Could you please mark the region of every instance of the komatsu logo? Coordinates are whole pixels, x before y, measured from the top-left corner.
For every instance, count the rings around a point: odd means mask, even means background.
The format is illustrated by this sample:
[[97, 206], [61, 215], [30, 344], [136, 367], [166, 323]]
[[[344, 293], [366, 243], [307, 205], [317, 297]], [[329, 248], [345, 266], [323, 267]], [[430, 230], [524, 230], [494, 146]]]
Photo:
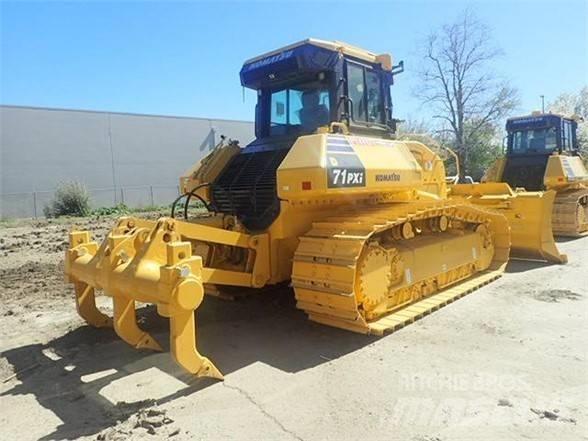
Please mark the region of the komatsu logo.
[[283, 60], [288, 58], [292, 56], [294, 52], [293, 50], [288, 50], [272, 56], [253, 62], [245, 66], [244, 71], [248, 71], [269, 65]]
[[378, 182], [399, 182], [400, 180], [400, 175], [397, 173], [390, 173], [388, 174], [376, 174], [375, 177], [375, 181]]

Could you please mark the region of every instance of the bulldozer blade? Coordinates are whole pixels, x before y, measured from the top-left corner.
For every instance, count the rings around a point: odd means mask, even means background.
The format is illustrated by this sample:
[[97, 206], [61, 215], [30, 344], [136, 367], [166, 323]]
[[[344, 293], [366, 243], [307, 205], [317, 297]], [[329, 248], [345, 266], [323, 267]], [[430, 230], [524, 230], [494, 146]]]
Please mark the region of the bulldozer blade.
[[[196, 347], [196, 326], [194, 313], [204, 298], [202, 257], [192, 255], [191, 243], [182, 241], [182, 236], [177, 231], [177, 222], [172, 219], [162, 218], [156, 222], [130, 218], [121, 218], [100, 247], [91, 240], [89, 232], [75, 231], [70, 233], [70, 248], [66, 251], [65, 272], [68, 280], [74, 283], [79, 314], [91, 325], [97, 327], [114, 326], [115, 332], [126, 342], [134, 347], [162, 351], [161, 346], [150, 334], [140, 329], [136, 319], [136, 302], [155, 304], [159, 314], [170, 319], [170, 344], [172, 355], [181, 366], [189, 372], [200, 377], [204, 376], [222, 380], [223, 376], [211, 361], [199, 353]], [[114, 319], [112, 320], [97, 309], [95, 302], [94, 289], [100, 289], [113, 299]]]
[[544, 260], [555, 263], [567, 263], [567, 255], [560, 253], [554, 240], [552, 229], [552, 214], [555, 195], [554, 191], [546, 192], [520, 192], [512, 201], [511, 209], [505, 210], [505, 214], [511, 226], [511, 256], [520, 258]]
[[514, 191], [505, 183], [482, 183], [478, 184], [457, 184], [451, 186], [451, 196], [464, 198], [474, 204], [497, 210], [506, 216], [509, 222], [511, 233], [511, 257], [524, 259], [541, 260], [556, 263], [567, 263], [567, 256], [559, 252], [552, 231], [552, 213], [555, 196], [555, 191], [539, 192]]

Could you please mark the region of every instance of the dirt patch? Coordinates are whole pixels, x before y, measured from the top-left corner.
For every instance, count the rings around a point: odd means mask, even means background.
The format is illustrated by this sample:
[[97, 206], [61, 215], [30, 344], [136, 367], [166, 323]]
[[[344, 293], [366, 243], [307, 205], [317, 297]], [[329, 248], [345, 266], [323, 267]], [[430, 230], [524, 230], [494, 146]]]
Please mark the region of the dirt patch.
[[532, 292], [531, 296], [535, 299], [539, 301], [547, 302], [552, 303], [556, 303], [562, 300], [570, 300], [574, 301], [582, 299], [582, 295], [573, 291], [565, 289], [546, 289]]
[[569, 423], [576, 424], [576, 419], [563, 417], [558, 413], [561, 412], [557, 409], [549, 410], [543, 410], [535, 408], [531, 408], [530, 410], [541, 419], [545, 419], [553, 421], [559, 421]]
[[[41, 301], [61, 297], [68, 297], [72, 296], [73, 291], [69, 285], [65, 283], [63, 273], [64, 275], [63, 261], [55, 263], [39, 262], [28, 262], [18, 268], [4, 269], [0, 269], [0, 298], [4, 305], [18, 303], [22, 306], [33, 305]], [[3, 313], [6, 315], [11, 315], [10, 308]], [[20, 301], [25, 299], [24, 304]]]
[[51, 308], [55, 298], [73, 298], [73, 288], [64, 280], [64, 254], [68, 247], [68, 232], [74, 229], [90, 231], [94, 239], [100, 243], [116, 221], [115, 217], [80, 218], [50, 220], [33, 220], [23, 221], [0, 228], [0, 316], [12, 316], [30, 310]]
[[92, 231], [95, 237], [99, 238], [103, 237], [115, 220], [111, 218], [93, 218], [91, 219], [73, 219], [56, 221], [54, 220], [44, 220], [24, 222], [15, 227], [8, 227], [0, 229], [0, 256], [6, 256], [17, 253], [25, 252], [28, 250], [33, 250], [42, 254], [50, 254], [63, 252], [67, 249], [68, 241], [68, 231], [74, 228]]
[[157, 407], [143, 409], [132, 415], [125, 421], [118, 423], [116, 426], [106, 429], [97, 435], [96, 439], [100, 441], [119, 441], [131, 439], [140, 439], [146, 435], [158, 435], [162, 437], [172, 437], [180, 433], [180, 429], [171, 424], [175, 421], [167, 416], [167, 412]]
[[502, 398], [503, 399], [499, 399], [497, 405], [503, 407], [513, 407], [513, 405], [510, 401], [510, 400]]

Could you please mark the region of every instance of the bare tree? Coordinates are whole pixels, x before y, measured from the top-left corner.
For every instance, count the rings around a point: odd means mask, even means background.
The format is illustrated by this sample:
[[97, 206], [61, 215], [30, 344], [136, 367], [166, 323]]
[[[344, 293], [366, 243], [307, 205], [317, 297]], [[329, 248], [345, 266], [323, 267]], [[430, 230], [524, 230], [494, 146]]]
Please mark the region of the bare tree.
[[427, 134], [429, 135], [433, 133], [430, 123], [423, 119], [415, 119], [410, 116], [409, 115], [406, 119], [399, 121], [398, 128], [398, 137], [406, 137], [407, 135], [420, 134]]
[[421, 83], [415, 93], [418, 98], [434, 112], [433, 117], [441, 121], [439, 131], [449, 138], [460, 160], [462, 177], [473, 169], [470, 163], [471, 151], [476, 145], [474, 140], [479, 139], [482, 132], [487, 131], [489, 125], [502, 124], [502, 120], [518, 105], [518, 92], [493, 74], [492, 63], [501, 54], [500, 50], [494, 47], [488, 28], [476, 19], [471, 12], [465, 11], [455, 23], [443, 26], [439, 31], [431, 33], [424, 44], [423, 65], [419, 75]]

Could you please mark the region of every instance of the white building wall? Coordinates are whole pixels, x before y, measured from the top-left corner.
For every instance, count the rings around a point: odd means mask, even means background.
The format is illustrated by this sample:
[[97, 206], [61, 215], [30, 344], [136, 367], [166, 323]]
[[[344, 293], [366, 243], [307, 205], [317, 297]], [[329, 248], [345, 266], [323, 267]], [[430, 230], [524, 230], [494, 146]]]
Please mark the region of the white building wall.
[[163, 199], [172, 197], [180, 175], [218, 142], [221, 134], [233, 139], [238, 139], [243, 147], [255, 137], [253, 122], [181, 117], [9, 106], [0, 106], [0, 217], [33, 216], [36, 207], [37, 215], [42, 214], [42, 207], [50, 197], [51, 193], [60, 182], [71, 180], [83, 182], [92, 192], [95, 206], [110, 205], [121, 200], [120, 188], [128, 205], [145, 205], [151, 202], [164, 203]]

